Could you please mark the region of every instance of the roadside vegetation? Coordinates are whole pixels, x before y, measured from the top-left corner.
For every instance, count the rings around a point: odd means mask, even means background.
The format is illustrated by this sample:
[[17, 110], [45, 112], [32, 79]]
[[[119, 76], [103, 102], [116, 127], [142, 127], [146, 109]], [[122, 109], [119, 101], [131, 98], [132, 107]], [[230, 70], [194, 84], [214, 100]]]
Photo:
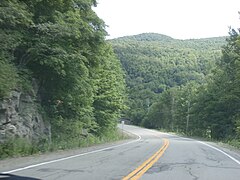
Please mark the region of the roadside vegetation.
[[110, 134], [106, 136], [94, 136], [90, 134], [90, 135], [80, 138], [74, 138], [67, 140], [61, 140], [57, 141], [55, 140], [51, 143], [48, 141], [41, 141], [35, 142], [37, 143], [27, 141], [26, 139], [20, 138], [9, 139], [9, 140], [5, 142], [0, 145], [0, 160], [5, 158], [14, 157], [27, 156], [35, 154], [41, 154], [46, 152], [50, 152], [62, 150], [66, 150], [71, 149], [88, 147], [100, 144], [129, 139], [129, 136], [126, 134], [124, 134], [118, 130], [117, 130], [115, 131], [114, 131]]
[[[29, 154], [40, 151], [69, 148], [82, 145], [108, 141], [114, 139], [118, 139], [116, 127], [119, 118], [121, 114], [121, 110], [125, 108], [125, 82], [120, 62], [116, 57], [109, 43], [105, 40], [106, 32], [104, 23], [95, 13], [91, 8], [98, 3], [94, 0], [56, 0], [52, 1], [46, 0], [1, 0], [0, 5], [0, 35], [1, 39], [0, 44], [0, 99], [7, 99], [10, 91], [15, 90], [28, 92], [31, 88], [31, 82], [33, 78], [38, 82], [37, 97], [39, 99], [44, 120], [51, 125], [51, 140], [44, 137], [36, 143], [14, 138], [0, 144], [0, 156], [11, 156], [17, 154]], [[83, 134], [89, 134], [84, 138]]]

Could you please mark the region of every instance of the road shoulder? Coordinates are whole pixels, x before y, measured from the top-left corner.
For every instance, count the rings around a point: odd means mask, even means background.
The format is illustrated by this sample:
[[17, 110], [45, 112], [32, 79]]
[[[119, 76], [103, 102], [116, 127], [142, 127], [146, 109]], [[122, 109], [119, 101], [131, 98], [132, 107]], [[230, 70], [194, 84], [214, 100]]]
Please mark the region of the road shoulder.
[[29, 166], [45, 162], [53, 161], [55, 160], [64, 158], [74, 156], [91, 152], [96, 151], [110, 147], [117, 146], [119, 145], [128, 143], [137, 139], [135, 135], [125, 132], [124, 131], [124, 135], [126, 135], [130, 138], [126, 139], [112, 142], [102, 144], [94, 145], [87, 147], [81, 148], [77, 148], [65, 150], [60, 150], [52, 152], [48, 152], [41, 154], [35, 154], [30, 156], [22, 157], [9, 158], [2, 160], [0, 160], [0, 172], [3, 172], [11, 170]]

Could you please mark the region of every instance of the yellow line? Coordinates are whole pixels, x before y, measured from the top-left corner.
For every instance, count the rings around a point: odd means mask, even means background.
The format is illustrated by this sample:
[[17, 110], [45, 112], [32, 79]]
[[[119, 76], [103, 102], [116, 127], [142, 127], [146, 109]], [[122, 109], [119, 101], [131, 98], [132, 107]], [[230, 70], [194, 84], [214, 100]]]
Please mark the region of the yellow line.
[[142, 164], [137, 168], [121, 180], [136, 180], [140, 178], [146, 171], [152, 167], [154, 163], [158, 161], [158, 160], [163, 154], [168, 147], [169, 145], [169, 140], [167, 139], [163, 139], [164, 141], [164, 143], [162, 147], [152, 156], [148, 159]]

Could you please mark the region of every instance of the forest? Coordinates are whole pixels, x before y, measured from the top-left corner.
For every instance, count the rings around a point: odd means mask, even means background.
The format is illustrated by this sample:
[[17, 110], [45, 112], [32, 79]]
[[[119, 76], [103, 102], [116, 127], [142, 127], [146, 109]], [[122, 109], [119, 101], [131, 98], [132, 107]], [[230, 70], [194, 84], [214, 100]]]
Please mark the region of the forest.
[[[116, 136], [117, 123], [121, 113], [121, 110], [125, 108], [125, 82], [123, 73], [120, 62], [116, 57], [110, 45], [105, 39], [107, 33], [105, 30], [105, 24], [96, 14], [91, 8], [98, 3], [94, 0], [56, 0], [52, 1], [46, 0], [1, 0], [0, 5], [0, 35], [1, 39], [0, 44], [0, 100], [7, 99], [12, 90], [20, 91], [26, 93], [31, 93], [33, 88], [32, 81], [34, 78], [38, 85], [36, 102], [38, 103], [39, 109], [44, 117], [44, 121], [50, 123], [52, 140], [56, 144], [65, 143], [60, 146], [68, 146], [75, 138], [80, 145], [79, 137], [84, 141], [84, 137], [80, 136], [83, 131], [90, 137], [105, 137], [110, 138]], [[13, 150], [14, 143], [0, 146], [1, 155], [7, 152], [2, 152], [9, 148]]]
[[230, 28], [229, 37], [220, 37], [201, 39], [178, 40], [164, 35], [152, 33], [147, 33], [110, 40], [114, 50], [121, 62], [126, 75], [127, 91], [129, 96], [128, 103], [129, 109], [124, 111], [124, 117], [131, 120], [133, 124], [147, 127], [181, 133], [188, 135], [214, 139], [230, 141], [239, 146], [240, 134], [240, 121], [239, 117], [240, 101], [239, 67], [240, 57], [240, 39], [239, 32]]

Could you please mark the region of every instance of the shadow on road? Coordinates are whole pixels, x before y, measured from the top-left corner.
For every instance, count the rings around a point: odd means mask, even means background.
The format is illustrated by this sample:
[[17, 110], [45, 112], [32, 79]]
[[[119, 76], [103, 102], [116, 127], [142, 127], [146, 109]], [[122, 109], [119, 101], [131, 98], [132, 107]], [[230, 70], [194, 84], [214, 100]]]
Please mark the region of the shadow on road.
[[20, 176], [9, 174], [1, 174], [0, 172], [0, 180], [40, 180], [40, 179], [29, 177]]

